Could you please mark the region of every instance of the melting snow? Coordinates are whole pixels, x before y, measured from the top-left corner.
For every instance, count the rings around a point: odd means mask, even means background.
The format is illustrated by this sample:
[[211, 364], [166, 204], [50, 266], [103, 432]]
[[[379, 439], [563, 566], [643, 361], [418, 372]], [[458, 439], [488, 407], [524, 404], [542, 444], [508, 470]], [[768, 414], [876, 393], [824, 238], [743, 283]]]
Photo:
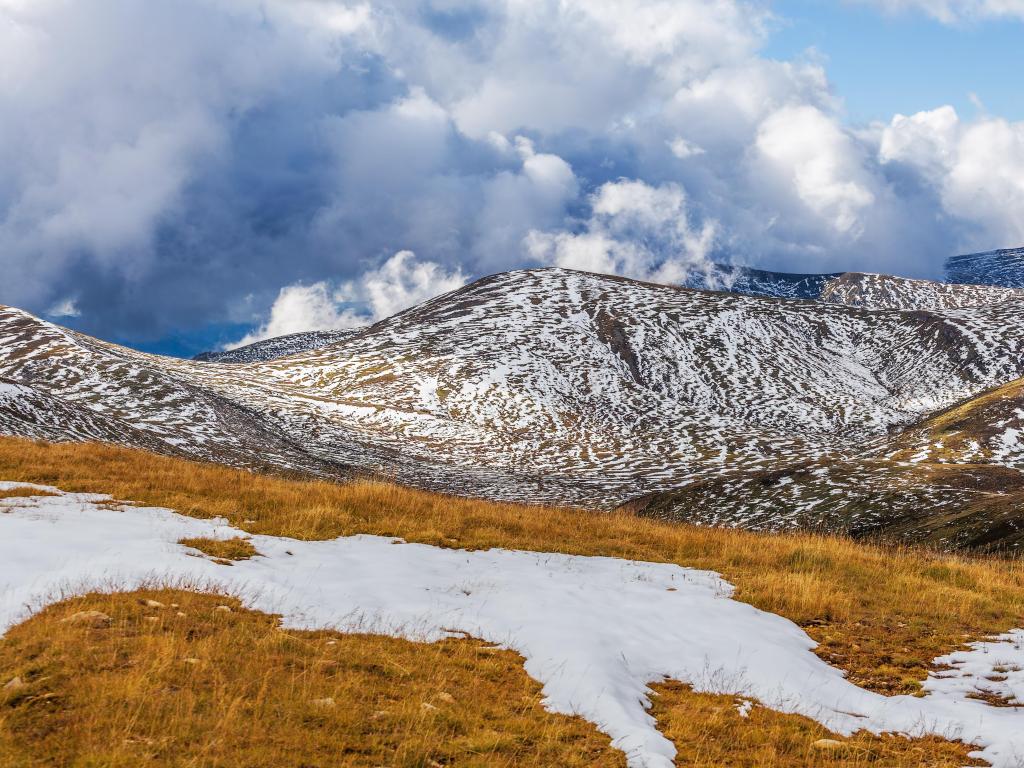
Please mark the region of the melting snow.
[[[93, 589], [129, 590], [154, 583], [183, 583], [232, 592], [252, 608], [283, 615], [286, 626], [382, 633], [427, 642], [461, 632], [520, 652], [528, 674], [542, 683], [548, 710], [581, 715], [612, 737], [634, 768], [668, 768], [676, 751], [648, 713], [650, 683], [668, 678], [688, 683], [699, 691], [738, 695], [782, 712], [803, 714], [844, 735], [861, 729], [960, 738], [984, 748], [977, 754], [998, 767], [1024, 765], [1024, 709], [993, 707], [968, 696], [978, 685], [1018, 694], [1024, 665], [1024, 632], [1019, 631], [938, 660], [957, 672], [942, 672], [927, 682], [928, 697], [886, 697], [858, 688], [812, 653], [813, 641], [793, 622], [730, 599], [732, 587], [714, 573], [665, 564], [507, 550], [459, 551], [364, 535], [311, 543], [266, 536], [250, 537], [261, 556], [226, 569], [175, 542], [184, 537], [227, 538], [244, 534], [220, 521], [197, 520], [163, 509], [112, 505], [108, 496], [83, 494], [0, 499], [0, 633], [47, 603]], [[23, 485], [0, 482], [0, 490]]]

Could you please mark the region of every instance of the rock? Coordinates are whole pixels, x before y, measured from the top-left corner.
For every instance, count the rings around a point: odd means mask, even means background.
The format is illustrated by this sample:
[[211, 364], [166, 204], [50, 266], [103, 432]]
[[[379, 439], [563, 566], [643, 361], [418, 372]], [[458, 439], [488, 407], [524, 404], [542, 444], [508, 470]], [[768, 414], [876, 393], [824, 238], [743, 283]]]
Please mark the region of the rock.
[[232, 612], [232, 608], [230, 606], [224, 605], [219, 605], [216, 607], [216, 611], [225, 612]]
[[158, 617], [152, 616], [147, 616], [143, 619], [149, 622], [156, 622], [158, 621]]
[[106, 628], [110, 626], [112, 622], [111, 617], [99, 611], [88, 611], [78, 612], [62, 620], [62, 623], [66, 623], [85, 626], [97, 629]]
[[190, 665], [196, 665], [200, 664], [200, 659], [193, 657], [187, 657], [183, 659], [183, 663]]
[[3, 686], [3, 690], [7, 692], [15, 692], [28, 686], [19, 675], [13, 678]]
[[187, 614], [183, 612], [179, 611], [176, 614], [176, 616], [182, 618], [187, 616]]
[[425, 702], [421, 703], [421, 711], [426, 712], [436, 711], [438, 709], [435, 705]]
[[816, 750], [828, 752], [844, 751], [847, 749], [847, 745], [843, 742], [833, 739], [823, 738], [815, 741], [811, 744], [811, 748]]
[[166, 607], [164, 603], [156, 600], [147, 599], [143, 601], [143, 605], [150, 608], [162, 609]]
[[314, 699], [310, 702], [315, 708], [322, 709], [333, 709], [336, 705], [335, 699], [331, 697], [325, 697], [323, 698]]
[[450, 704], [455, 702], [455, 698], [449, 692], [443, 691], [438, 693], [436, 697], [437, 700]]

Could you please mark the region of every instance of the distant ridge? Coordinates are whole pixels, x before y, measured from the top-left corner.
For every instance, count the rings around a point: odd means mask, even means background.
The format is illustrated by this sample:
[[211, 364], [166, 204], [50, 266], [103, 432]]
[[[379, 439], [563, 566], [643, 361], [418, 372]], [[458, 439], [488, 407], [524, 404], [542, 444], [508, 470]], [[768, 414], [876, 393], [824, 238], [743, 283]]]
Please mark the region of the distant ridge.
[[353, 334], [357, 330], [336, 330], [332, 331], [314, 331], [302, 332], [271, 338], [226, 351], [208, 351], [196, 355], [191, 359], [201, 362], [232, 363], [248, 363], [263, 362], [313, 350], [344, 340]]
[[947, 281], [951, 283], [963, 284], [1000, 286], [1010, 288], [1024, 288], [1024, 247], [1019, 248], [1003, 249], [951, 257], [946, 263], [946, 271]]

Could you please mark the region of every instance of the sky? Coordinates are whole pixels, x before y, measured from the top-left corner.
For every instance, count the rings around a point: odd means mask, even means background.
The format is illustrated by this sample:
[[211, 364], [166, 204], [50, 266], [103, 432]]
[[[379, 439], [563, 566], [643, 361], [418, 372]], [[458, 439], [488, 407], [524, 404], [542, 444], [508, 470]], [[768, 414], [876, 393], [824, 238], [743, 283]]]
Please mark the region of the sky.
[[159, 353], [186, 355], [300, 330], [359, 326], [496, 271], [556, 265], [672, 283], [720, 261], [800, 272], [859, 270], [937, 278], [948, 255], [1024, 244], [1024, 97], [1016, 82], [1024, 66], [1024, 0], [334, 0], [0, 0], [0, 301], [95, 335]]

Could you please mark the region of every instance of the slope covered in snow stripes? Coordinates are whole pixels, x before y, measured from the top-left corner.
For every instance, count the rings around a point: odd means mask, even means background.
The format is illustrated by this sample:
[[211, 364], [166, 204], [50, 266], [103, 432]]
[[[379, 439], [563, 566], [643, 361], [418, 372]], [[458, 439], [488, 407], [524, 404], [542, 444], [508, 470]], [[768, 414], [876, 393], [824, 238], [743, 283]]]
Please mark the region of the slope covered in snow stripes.
[[[992, 387], [1024, 377], [1024, 303], [1000, 294], [973, 306], [907, 311], [699, 291], [563, 270], [538, 270], [497, 274], [321, 347], [265, 362], [229, 364], [161, 358], [110, 345], [38, 320], [15, 309], [0, 309], [0, 375], [8, 387], [0, 397], [0, 432], [49, 438], [104, 439], [245, 466], [273, 466], [338, 477], [361, 471], [447, 492], [610, 508], [636, 497], [735, 472], [763, 472], [802, 462], [838, 461], [879, 451], [891, 435]], [[64, 430], [46, 415], [59, 409], [69, 413]], [[919, 290], [912, 281], [900, 285], [903, 292]], [[861, 303], [879, 292], [860, 290]]]

